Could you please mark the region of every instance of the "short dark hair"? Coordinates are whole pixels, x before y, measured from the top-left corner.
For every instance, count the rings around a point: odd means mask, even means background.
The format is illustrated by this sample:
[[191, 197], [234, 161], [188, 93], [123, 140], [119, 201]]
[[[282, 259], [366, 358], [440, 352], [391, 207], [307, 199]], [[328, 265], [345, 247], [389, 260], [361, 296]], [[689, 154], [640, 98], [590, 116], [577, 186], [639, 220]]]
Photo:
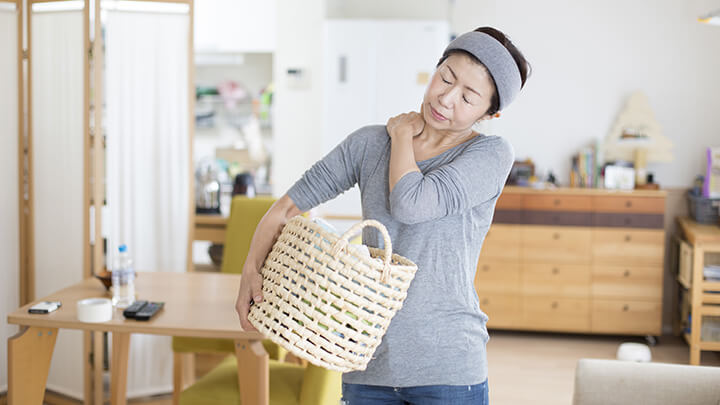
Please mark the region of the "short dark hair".
[[[517, 64], [521, 78], [521, 89], [525, 83], [531, 72], [531, 66], [522, 53], [503, 32], [491, 27], [479, 27], [473, 31], [484, 33], [491, 36], [503, 45], [511, 55]], [[483, 66], [485, 65], [472, 54], [466, 51], [458, 49], [453, 49], [444, 53], [437, 64], [438, 67], [441, 64], [452, 54], [459, 53], [467, 55], [475, 62]], [[499, 97], [496, 89], [491, 98], [491, 104], [486, 114], [496, 114], [499, 110]]]

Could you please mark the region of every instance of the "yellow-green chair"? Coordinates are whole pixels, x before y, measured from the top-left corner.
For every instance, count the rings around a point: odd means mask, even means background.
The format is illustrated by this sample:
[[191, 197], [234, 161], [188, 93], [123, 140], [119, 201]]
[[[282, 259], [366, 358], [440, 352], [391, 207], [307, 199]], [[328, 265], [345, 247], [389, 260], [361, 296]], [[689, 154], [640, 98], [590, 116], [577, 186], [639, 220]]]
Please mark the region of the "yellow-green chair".
[[[304, 367], [300, 365], [269, 360], [269, 405], [337, 405], [341, 397], [341, 373], [329, 370], [310, 364]], [[238, 386], [238, 373], [236, 356], [230, 355], [211, 371], [181, 393], [179, 404], [184, 405], [216, 405], [241, 404], [240, 393]]]
[[[252, 237], [259, 222], [275, 201], [273, 197], [263, 197], [249, 198], [245, 196], [237, 196], [233, 198], [229, 218], [227, 222], [221, 272], [239, 274], [241, 272], [249, 250]], [[226, 339], [192, 338], [188, 337], [172, 337], [172, 347], [174, 354], [174, 399], [178, 397], [184, 386], [194, 381], [194, 353], [235, 353], [234, 341]], [[263, 344], [270, 358], [276, 360], [284, 360], [287, 351], [269, 340], [264, 340]], [[228, 306], [232, 307], [235, 303], [229, 301]]]

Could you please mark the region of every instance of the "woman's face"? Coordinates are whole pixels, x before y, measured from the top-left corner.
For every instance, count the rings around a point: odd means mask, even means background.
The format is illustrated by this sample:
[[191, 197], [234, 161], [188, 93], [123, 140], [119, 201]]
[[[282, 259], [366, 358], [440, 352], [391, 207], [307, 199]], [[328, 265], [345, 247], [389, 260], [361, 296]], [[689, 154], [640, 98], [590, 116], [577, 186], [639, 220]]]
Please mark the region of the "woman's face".
[[478, 64], [465, 54], [459, 53], [453, 53], [437, 68], [425, 93], [423, 103], [423, 117], [427, 125], [437, 130], [455, 132], [464, 132], [471, 128], [474, 123], [482, 119], [489, 119], [490, 116], [485, 115], [491, 104], [491, 98], [495, 90], [494, 82], [485, 67]]

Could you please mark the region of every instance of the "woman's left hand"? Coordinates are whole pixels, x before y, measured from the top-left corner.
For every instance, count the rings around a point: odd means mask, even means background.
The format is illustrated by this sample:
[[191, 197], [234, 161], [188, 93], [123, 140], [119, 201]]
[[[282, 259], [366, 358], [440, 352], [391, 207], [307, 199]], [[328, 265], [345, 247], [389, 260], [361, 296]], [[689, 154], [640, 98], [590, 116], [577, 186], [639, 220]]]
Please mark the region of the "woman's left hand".
[[423, 131], [425, 124], [422, 114], [412, 111], [414, 112], [403, 113], [389, 119], [386, 125], [387, 131], [391, 138], [402, 137], [409, 137], [411, 138], [418, 135]]

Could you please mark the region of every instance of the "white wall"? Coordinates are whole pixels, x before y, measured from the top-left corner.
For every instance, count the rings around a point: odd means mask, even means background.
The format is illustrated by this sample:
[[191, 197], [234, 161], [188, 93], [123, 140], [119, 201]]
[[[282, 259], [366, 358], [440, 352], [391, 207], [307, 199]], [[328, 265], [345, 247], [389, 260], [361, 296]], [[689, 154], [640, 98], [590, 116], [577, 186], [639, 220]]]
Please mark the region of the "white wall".
[[327, 18], [385, 19], [389, 18], [430, 20], [447, 19], [452, 1], [448, 0], [394, 0], [390, 1], [384, 0], [327, 0]]
[[14, 10], [0, 10], [0, 113], [2, 117], [0, 121], [0, 188], [3, 196], [0, 200], [0, 393], [7, 391], [7, 338], [17, 333], [17, 326], [6, 324], [7, 314], [19, 306], [19, 279], [18, 186], [18, 146], [17, 59], [17, 16]]
[[[675, 144], [673, 163], [649, 165], [662, 187], [687, 187], [696, 175], [704, 171], [703, 150], [707, 145], [720, 144], [720, 115], [716, 111], [720, 103], [720, 27], [701, 24], [696, 21], [698, 16], [718, 7], [717, 1], [705, 0], [609, 0], [605, 2], [557, 0], [536, 1], [528, 0], [397, 0], [390, 2], [375, 0], [327, 0], [325, 15], [332, 18], [386, 18], [449, 19], [452, 31], [460, 33], [485, 25], [495, 26], [508, 34], [530, 60], [534, 71], [521, 97], [495, 122], [488, 126], [488, 132], [506, 137], [513, 143], [518, 159], [531, 157], [542, 171], [552, 169], [562, 183], [567, 183], [571, 156], [579, 149], [605, 137], [627, 96], [637, 89], [645, 92], [665, 135]], [[301, 124], [290, 144], [277, 137], [276, 172], [279, 176], [275, 192], [281, 194], [291, 182], [287, 177], [297, 177], [320, 156], [307, 146], [319, 140], [319, 135], [307, 130], [318, 120], [315, 97], [319, 89], [313, 88], [305, 99], [298, 93], [284, 99], [276, 112], [277, 124], [290, 128]], [[320, 44], [311, 22], [295, 17], [311, 13], [316, 21], [321, 12], [317, 3], [307, 11], [286, 1], [277, 9], [286, 19], [279, 22], [277, 58], [283, 58], [289, 47], [296, 45], [295, 59], [304, 60], [316, 56]], [[297, 150], [307, 151], [300, 159], [287, 160]], [[278, 62], [276, 74], [284, 67]]]
[[457, 0], [452, 16], [453, 27], [461, 33], [482, 25], [496, 26], [510, 35], [533, 65], [534, 72], [523, 94], [501, 119], [492, 126], [492, 131], [509, 138], [515, 147], [517, 157], [532, 157], [540, 168], [553, 168], [563, 182], [567, 182], [570, 157], [577, 149], [605, 136], [630, 93], [637, 89], [645, 92], [665, 135], [675, 144], [673, 163], [650, 165], [662, 187], [690, 186], [695, 175], [703, 171], [703, 149], [710, 144], [720, 144], [720, 116], [716, 113], [720, 102], [720, 27], [699, 24], [696, 17], [717, 7], [717, 2], [661, 0], [628, 1], [610, 0], [601, 2], [550, 0], [539, 2], [515, 0], [496, 1], [480, 0]]

